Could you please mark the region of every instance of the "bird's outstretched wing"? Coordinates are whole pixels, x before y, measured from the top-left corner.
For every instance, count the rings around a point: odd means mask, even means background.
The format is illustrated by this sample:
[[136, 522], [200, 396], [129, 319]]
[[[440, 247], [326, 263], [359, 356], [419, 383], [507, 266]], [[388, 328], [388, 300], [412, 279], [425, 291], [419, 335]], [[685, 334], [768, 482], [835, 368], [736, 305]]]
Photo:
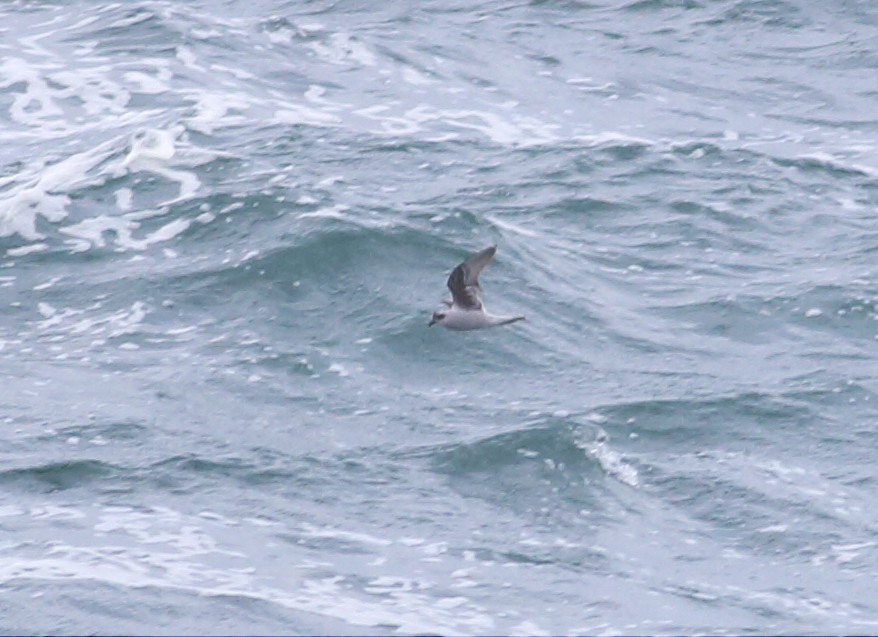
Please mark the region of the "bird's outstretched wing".
[[481, 290], [478, 280], [479, 274], [491, 261], [496, 251], [496, 246], [492, 246], [472, 255], [454, 269], [448, 279], [447, 285], [452, 294], [454, 304], [464, 309], [475, 310], [482, 308], [480, 294]]

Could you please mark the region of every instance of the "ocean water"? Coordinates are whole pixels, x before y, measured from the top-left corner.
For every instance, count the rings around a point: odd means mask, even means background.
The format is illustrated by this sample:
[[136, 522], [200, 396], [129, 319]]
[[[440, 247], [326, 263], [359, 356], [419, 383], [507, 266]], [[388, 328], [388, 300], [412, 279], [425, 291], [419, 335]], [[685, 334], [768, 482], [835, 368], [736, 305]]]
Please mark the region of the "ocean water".
[[[768, 0], [673, 0], [352, 2], [255, 0], [89, 2], [17, 0], [0, 7], [0, 633], [337, 634], [875, 633], [878, 629], [878, 319], [878, 6], [868, 1]], [[527, 314], [526, 323], [466, 334], [426, 328], [451, 269], [469, 253], [496, 242], [498, 256], [481, 278], [492, 311]]]

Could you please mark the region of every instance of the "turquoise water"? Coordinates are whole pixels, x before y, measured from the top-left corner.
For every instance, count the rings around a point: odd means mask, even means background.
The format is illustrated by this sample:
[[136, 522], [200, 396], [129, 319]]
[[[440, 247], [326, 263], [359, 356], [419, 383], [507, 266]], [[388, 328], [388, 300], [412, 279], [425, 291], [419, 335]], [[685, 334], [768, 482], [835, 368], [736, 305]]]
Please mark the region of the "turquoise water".
[[[870, 3], [817, 1], [357, 3], [216, 0], [182, 3], [139, 0], [121, 3], [17, 1], [0, 4], [0, 588], [0, 633], [625, 633], [874, 633], [878, 628], [876, 356], [878, 352], [878, 117], [878, 10]], [[528, 322], [468, 334], [426, 328], [451, 269], [468, 254], [496, 242], [497, 258], [481, 277], [487, 303], [494, 312], [527, 314]]]

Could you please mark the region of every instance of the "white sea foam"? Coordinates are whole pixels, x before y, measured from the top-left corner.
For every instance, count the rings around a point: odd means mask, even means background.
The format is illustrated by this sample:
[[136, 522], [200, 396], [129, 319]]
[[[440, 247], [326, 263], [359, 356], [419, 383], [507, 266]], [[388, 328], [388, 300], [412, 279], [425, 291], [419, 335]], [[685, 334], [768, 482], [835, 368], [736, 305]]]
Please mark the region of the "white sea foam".
[[123, 162], [123, 166], [127, 167], [151, 160], [170, 160], [175, 155], [175, 137], [182, 131], [178, 130], [168, 130], [153, 129], [143, 131], [135, 135], [131, 143], [129, 152]]
[[52, 98], [52, 91], [39, 69], [33, 66], [25, 59], [18, 57], [8, 57], [0, 63], [0, 89], [5, 89], [17, 84], [25, 85], [25, 92], [15, 93], [9, 112], [13, 121], [27, 126], [52, 125], [53, 121], [62, 114], [62, 110], [57, 106]]
[[34, 243], [16, 248], [11, 248], [6, 251], [6, 254], [11, 257], [23, 256], [34, 253], [42, 252], [48, 250], [48, 244], [41, 242]]
[[354, 63], [371, 67], [377, 65], [377, 57], [367, 46], [346, 32], [335, 32], [324, 38], [306, 43], [306, 45], [324, 60], [330, 63], [340, 65]]
[[607, 474], [632, 487], [639, 487], [639, 477], [636, 468], [625, 461], [620, 453], [608, 445], [608, 435], [600, 428], [596, 437], [590, 440], [582, 439], [578, 440], [576, 444], [596, 460]]
[[424, 104], [420, 104], [397, 115], [392, 114], [392, 110], [386, 105], [377, 105], [356, 110], [358, 115], [379, 121], [382, 125], [382, 130], [376, 131], [398, 135], [408, 135], [427, 130], [428, 125], [475, 131], [495, 143], [505, 145], [533, 145], [546, 143], [557, 139], [556, 125], [544, 122], [534, 117], [516, 113], [512, 110], [498, 108], [497, 112], [473, 109], [440, 109]]
[[251, 105], [250, 100], [236, 95], [230, 95], [226, 92], [199, 91], [193, 96], [195, 100], [195, 115], [190, 117], [186, 121], [188, 128], [210, 135], [220, 128], [245, 124], [247, 119], [242, 113], [247, 111]]
[[801, 160], [812, 161], [835, 169], [860, 172], [870, 177], [878, 176], [878, 168], [875, 167], [849, 161], [846, 159], [837, 157], [829, 153], [820, 151], [800, 155], [796, 159]]
[[135, 333], [141, 329], [142, 323], [148, 312], [147, 307], [142, 301], [135, 301], [129, 308], [120, 310], [101, 316], [94, 316], [100, 308], [100, 304], [95, 304], [85, 309], [64, 308], [58, 309], [46, 303], [40, 303], [37, 310], [44, 318], [37, 323], [39, 329], [68, 334], [79, 334], [86, 333], [93, 336], [99, 336], [110, 338]]
[[116, 204], [119, 209], [126, 212], [132, 208], [133, 192], [130, 188], [119, 188], [114, 194], [116, 200]]
[[297, 125], [299, 124], [317, 126], [334, 126], [340, 124], [342, 120], [339, 116], [321, 109], [311, 108], [302, 104], [286, 104], [275, 112], [275, 120], [280, 123]]
[[44, 302], [39, 302], [37, 309], [41, 315], [47, 318], [54, 316], [58, 312], [55, 308], [49, 304]]
[[[43, 234], [37, 231], [37, 219], [41, 216], [50, 222], [61, 222], [67, 217], [70, 200], [68, 193], [80, 188], [104, 183], [109, 177], [121, 171], [134, 172], [147, 171], [179, 184], [178, 196], [163, 205], [190, 198], [200, 190], [200, 181], [192, 171], [172, 167], [168, 164], [177, 154], [175, 135], [180, 135], [181, 129], [166, 130], [148, 130], [135, 137], [128, 153], [121, 162], [112, 158], [117, 155], [118, 141], [112, 140], [48, 165], [37, 164], [30, 166], [13, 179], [7, 179], [7, 190], [0, 195], [0, 236], [18, 234], [28, 240], [44, 239]], [[106, 231], [112, 233], [121, 248], [141, 250], [154, 244], [169, 240], [186, 230], [190, 222], [183, 219], [174, 220], [142, 238], [136, 238], [133, 232], [139, 228], [138, 219], [163, 213], [147, 211], [132, 211], [134, 191], [127, 187], [116, 191], [117, 207], [127, 213], [120, 216], [97, 215], [60, 228], [61, 233], [83, 240], [70, 243], [74, 251], [107, 245]], [[182, 160], [188, 165], [209, 160], [214, 155], [203, 156], [197, 153]], [[17, 257], [42, 248], [24, 250], [19, 247]]]
[[7, 505], [0, 505], [0, 517], [11, 517], [24, 515], [26, 511], [21, 507], [14, 505]]
[[575, 139], [588, 145], [593, 147], [608, 146], [628, 146], [632, 145], [649, 147], [653, 146], [657, 143], [653, 140], [614, 131], [587, 135], [576, 135]]
[[70, 200], [66, 193], [76, 188], [103, 180], [98, 177], [90, 176], [89, 172], [112, 155], [113, 143], [105, 143], [89, 150], [78, 152], [52, 165], [32, 164], [20, 173], [7, 191], [0, 194], [0, 236], [20, 235], [26, 239], [32, 240], [45, 238], [36, 229], [37, 217], [41, 216], [51, 222], [61, 221], [68, 215], [67, 206]]
[[519, 224], [513, 223], [509, 221], [500, 219], [497, 215], [486, 215], [486, 219], [499, 228], [513, 233], [532, 238], [535, 238], [541, 236], [539, 233], [524, 227]]
[[[434, 592], [431, 581], [390, 574], [375, 576], [361, 585], [342, 574], [326, 574], [329, 563], [303, 560], [299, 565], [261, 559], [254, 569], [252, 557], [226, 546], [236, 525], [214, 512], [188, 515], [161, 506], [145, 511], [116, 506], [95, 512], [67, 507], [45, 507], [31, 510], [29, 515], [65, 519], [69, 527], [65, 541], [52, 541], [45, 551], [31, 555], [21, 553], [0, 555], [0, 585], [22, 577], [38, 581], [90, 581], [126, 588], [152, 587], [158, 590], [191, 592], [200, 595], [257, 599], [295, 610], [327, 616], [361, 627], [396, 626], [400, 632], [489, 633], [496, 628], [490, 614], [463, 595]], [[311, 536], [353, 540], [380, 549], [390, 543], [368, 535], [306, 525], [305, 529]], [[21, 516], [28, 512], [8, 506], [0, 515]], [[246, 531], [253, 534], [273, 528], [252, 525]]]
[[152, 75], [139, 71], [130, 71], [125, 73], [123, 77], [130, 83], [135, 85], [132, 91], [147, 94], [160, 94], [169, 91], [171, 87], [170, 82], [173, 76], [171, 72], [165, 65], [156, 69], [156, 74]]
[[[114, 243], [125, 249], [143, 250], [154, 244], [168, 241], [186, 230], [191, 222], [185, 219], [175, 219], [139, 239], [134, 237], [134, 232], [140, 227], [140, 223], [125, 217], [114, 217], [102, 215], [86, 219], [76, 224], [71, 224], [60, 229], [62, 233], [83, 241], [87, 247], [103, 247], [107, 245], [108, 236], [112, 236]], [[75, 252], [81, 250], [82, 242], [71, 244]]]
[[367, 545], [382, 546], [388, 546], [393, 543], [386, 539], [360, 532], [353, 532], [335, 528], [319, 527], [313, 524], [307, 523], [301, 523], [299, 527], [303, 535], [314, 538], [332, 538], [359, 543]]

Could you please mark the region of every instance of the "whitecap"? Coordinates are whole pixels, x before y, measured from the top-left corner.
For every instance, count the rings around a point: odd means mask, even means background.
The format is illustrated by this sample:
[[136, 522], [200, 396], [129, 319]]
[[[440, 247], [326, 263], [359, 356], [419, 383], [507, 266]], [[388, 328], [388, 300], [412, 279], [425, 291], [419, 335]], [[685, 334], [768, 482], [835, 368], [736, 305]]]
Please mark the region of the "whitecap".
[[58, 222], [66, 217], [69, 197], [66, 193], [78, 187], [104, 181], [101, 176], [89, 176], [89, 172], [106, 160], [113, 152], [114, 142], [107, 142], [91, 149], [74, 154], [48, 167], [41, 163], [29, 165], [20, 175], [5, 182], [15, 184], [0, 196], [0, 237], [18, 234], [27, 240], [42, 239], [43, 235], [36, 230], [37, 217], [41, 216], [51, 222]]
[[350, 542], [378, 546], [387, 546], [392, 543], [385, 539], [374, 536], [361, 532], [348, 531], [336, 528], [321, 527], [308, 523], [303, 523], [298, 526], [304, 536], [314, 538], [319, 538], [338, 539]]
[[34, 243], [16, 248], [11, 248], [6, 251], [6, 254], [11, 257], [19, 257], [34, 253], [42, 252], [48, 250], [48, 244], [41, 242]]
[[344, 366], [339, 363], [333, 363], [329, 366], [328, 371], [338, 374], [338, 376], [343, 377], [349, 376], [349, 372]]
[[123, 162], [123, 166], [132, 166], [144, 161], [153, 160], [169, 160], [175, 155], [175, 135], [178, 131], [154, 129], [138, 132], [132, 140], [129, 152]]
[[354, 62], [364, 66], [376, 66], [377, 58], [368, 47], [345, 32], [337, 32], [322, 41], [312, 41], [306, 45], [325, 61], [335, 64]]
[[277, 110], [274, 117], [277, 122], [285, 124], [321, 126], [326, 127], [338, 125], [341, 121], [339, 117], [331, 113], [318, 110], [299, 104], [289, 104], [278, 110]]
[[127, 72], [122, 76], [130, 83], [136, 85], [135, 92], [146, 94], [159, 94], [164, 93], [170, 90], [170, 86], [168, 82], [172, 77], [171, 72], [167, 69], [163, 68], [159, 68], [155, 76], [139, 71], [131, 71]]
[[580, 440], [575, 443], [596, 460], [607, 474], [632, 487], [639, 487], [639, 476], [636, 468], [625, 462], [621, 454], [609, 447], [608, 442], [609, 437], [604, 430], [599, 429], [594, 440]]

